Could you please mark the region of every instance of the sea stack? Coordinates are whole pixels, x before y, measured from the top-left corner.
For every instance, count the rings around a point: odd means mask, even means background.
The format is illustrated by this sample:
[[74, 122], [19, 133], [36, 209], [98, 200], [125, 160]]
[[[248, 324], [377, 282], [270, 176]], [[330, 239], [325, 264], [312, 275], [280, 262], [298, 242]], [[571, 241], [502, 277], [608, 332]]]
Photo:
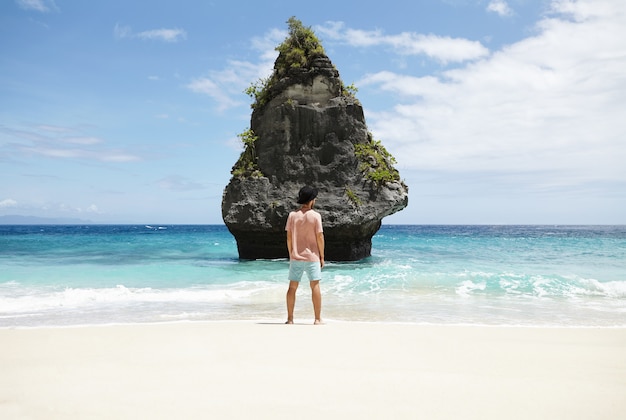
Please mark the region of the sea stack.
[[277, 49], [279, 53], [271, 76], [252, 85], [247, 91], [253, 99], [250, 128], [239, 134], [245, 149], [231, 171], [232, 177], [223, 194], [222, 213], [224, 222], [237, 241], [240, 259], [271, 259], [288, 257], [286, 243], [285, 224], [289, 212], [297, 208], [296, 200], [299, 189], [306, 184], [317, 188], [319, 193], [315, 208], [322, 216], [326, 245], [326, 261], [355, 261], [371, 255], [371, 238], [378, 230], [384, 217], [404, 209], [408, 203], [408, 189], [393, 166], [395, 160], [367, 129], [362, 106], [354, 94], [355, 88], [345, 86], [313, 31], [293, 17], [288, 20], [289, 35]]

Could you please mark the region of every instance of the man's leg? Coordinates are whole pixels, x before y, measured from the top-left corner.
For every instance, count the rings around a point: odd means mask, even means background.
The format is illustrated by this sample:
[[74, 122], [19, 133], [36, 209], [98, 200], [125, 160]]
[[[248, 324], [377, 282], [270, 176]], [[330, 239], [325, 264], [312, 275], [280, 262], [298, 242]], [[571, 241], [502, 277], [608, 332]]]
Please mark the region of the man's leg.
[[315, 319], [314, 324], [321, 324], [321, 311], [322, 301], [320, 285], [319, 286], [320, 280], [313, 280], [315, 281], [310, 281], [310, 283], [312, 294], [312, 300], [314, 309]]
[[297, 287], [298, 289], [299, 282], [295, 281], [290, 281], [289, 286], [286, 297], [287, 305], [288, 318], [286, 324], [293, 324], [293, 319]]

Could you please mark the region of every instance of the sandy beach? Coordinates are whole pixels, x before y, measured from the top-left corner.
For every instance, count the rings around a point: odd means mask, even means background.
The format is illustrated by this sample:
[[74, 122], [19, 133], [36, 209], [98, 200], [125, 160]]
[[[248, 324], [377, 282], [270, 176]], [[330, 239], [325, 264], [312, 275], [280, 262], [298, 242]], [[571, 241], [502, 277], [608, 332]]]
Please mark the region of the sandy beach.
[[331, 322], [321, 326], [249, 322], [156, 324], [0, 330], [0, 419], [173, 419], [348, 419], [352, 418], [381, 419], [614, 419], [626, 417], [626, 329], [430, 326]]

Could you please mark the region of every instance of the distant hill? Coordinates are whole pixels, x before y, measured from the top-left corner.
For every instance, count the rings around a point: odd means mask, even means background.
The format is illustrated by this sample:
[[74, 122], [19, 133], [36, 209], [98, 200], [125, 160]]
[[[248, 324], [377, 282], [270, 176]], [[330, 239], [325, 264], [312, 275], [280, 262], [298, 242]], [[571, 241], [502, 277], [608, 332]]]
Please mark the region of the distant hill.
[[13, 215], [7, 215], [3, 216], [0, 216], [0, 225], [27, 225], [60, 224], [93, 224], [93, 222], [89, 220], [70, 218], [51, 218], [31, 216]]

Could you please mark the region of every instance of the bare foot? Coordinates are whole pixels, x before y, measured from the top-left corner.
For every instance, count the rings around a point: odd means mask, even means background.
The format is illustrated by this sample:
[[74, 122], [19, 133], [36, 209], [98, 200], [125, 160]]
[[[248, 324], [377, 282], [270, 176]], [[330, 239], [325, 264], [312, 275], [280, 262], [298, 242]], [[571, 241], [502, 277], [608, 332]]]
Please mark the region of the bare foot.
[[293, 320], [288, 320], [284, 323], [287, 324], [293, 324]]
[[320, 319], [316, 319], [314, 322], [314, 325], [322, 325], [323, 323]]

